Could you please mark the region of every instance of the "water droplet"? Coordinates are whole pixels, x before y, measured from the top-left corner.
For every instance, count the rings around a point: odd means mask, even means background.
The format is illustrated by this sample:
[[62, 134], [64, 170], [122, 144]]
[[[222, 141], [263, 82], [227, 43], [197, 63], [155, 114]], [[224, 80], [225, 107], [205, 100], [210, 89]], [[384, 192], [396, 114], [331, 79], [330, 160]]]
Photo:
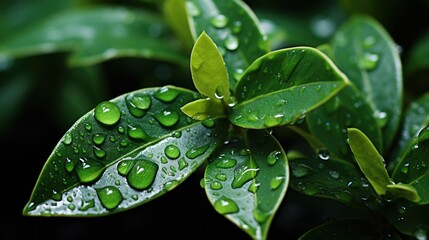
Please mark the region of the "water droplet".
[[93, 126], [89, 123], [85, 123], [84, 126], [85, 130], [90, 131], [91, 131], [92, 127]]
[[401, 172], [405, 174], [407, 174], [409, 169], [409, 163], [405, 163], [400, 169]]
[[260, 223], [261, 223], [265, 222], [268, 218], [268, 217], [272, 215], [273, 214], [269, 211], [267, 211], [260, 209], [259, 207], [255, 209], [254, 208], [253, 214], [254, 218]]
[[248, 191], [252, 193], [256, 193], [259, 188], [260, 185], [261, 184], [254, 181], [253, 180], [249, 186]]
[[387, 114], [386, 112], [382, 112], [382, 111], [377, 110], [374, 112], [374, 116], [377, 122], [377, 125], [381, 128], [382, 128], [387, 124], [388, 120]]
[[72, 136], [70, 132], [67, 132], [64, 136], [62, 142], [62, 143], [66, 145], [70, 145], [72, 142]]
[[295, 164], [291, 166], [291, 168], [293, 176], [299, 178], [307, 176], [311, 173], [315, 172], [315, 170], [308, 166], [304, 164]]
[[196, 17], [200, 15], [201, 13], [200, 9], [192, 2], [187, 1], [185, 2], [186, 4], [186, 9], [189, 14], [194, 17]]
[[236, 81], [239, 81], [243, 75], [244, 71], [244, 70], [240, 68], [236, 68], [233, 73], [233, 76]]
[[330, 159], [330, 154], [328, 150], [323, 148], [322, 150], [321, 148], [318, 152], [318, 155], [319, 159], [326, 161]]
[[106, 136], [105, 134], [101, 133], [97, 133], [93, 135], [92, 138], [93, 143], [99, 146], [100, 145], [101, 145], [105, 142]]
[[329, 174], [332, 178], [337, 179], [339, 178], [339, 172], [338, 172], [334, 170], [330, 170], [329, 173]]
[[361, 59], [361, 63], [363, 68], [367, 70], [372, 70], [376, 68], [379, 61], [379, 56], [378, 54], [366, 52]]
[[242, 26], [242, 22], [240, 21], [234, 21], [232, 24], [232, 30], [234, 34], [238, 34], [241, 30]]
[[374, 36], [370, 35], [368, 37], [367, 35], [363, 41], [363, 47], [366, 49], [368, 49], [374, 46], [376, 42], [376, 38]]
[[425, 227], [421, 226], [417, 226], [415, 230], [413, 231], [413, 235], [415, 236], [417, 240], [427, 240], [428, 238], [427, 233], [427, 229], [426, 231]]
[[182, 136], [182, 132], [180, 131], [174, 131], [172, 134], [172, 136], [176, 138], [180, 138]]
[[202, 125], [208, 128], [212, 128], [214, 126], [215, 122], [215, 120], [211, 118], [207, 118], [209, 119], [206, 119], [202, 121]]
[[154, 97], [159, 100], [167, 103], [171, 102], [175, 100], [179, 94], [179, 91], [175, 90], [166, 86], [159, 89], [159, 90], [154, 93]]
[[143, 190], [149, 188], [152, 184], [155, 179], [158, 169], [158, 165], [155, 163], [151, 161], [147, 160], [136, 160], [136, 162], [132, 168], [127, 175], [127, 179], [130, 186], [138, 190]]
[[65, 164], [65, 168], [67, 172], [69, 172], [73, 171], [74, 167], [75, 167], [74, 163], [71, 159], [67, 158], [66, 159]]
[[350, 191], [343, 189], [339, 189], [331, 192], [336, 198], [342, 201], [347, 202], [351, 202], [353, 199], [353, 195]]
[[95, 156], [99, 158], [104, 158], [106, 155], [106, 151], [96, 146], [93, 146], [93, 151]]
[[176, 111], [169, 109], [164, 109], [164, 110], [155, 114], [154, 117], [162, 126], [167, 127], [171, 127], [175, 125], [179, 120], [180, 116]]
[[234, 171], [234, 178], [231, 184], [232, 188], [238, 188], [242, 187], [245, 183], [255, 178], [259, 171], [259, 168], [253, 163], [249, 161], [245, 164], [243, 164], [237, 167]]
[[214, 181], [210, 183], [210, 188], [213, 190], [217, 190], [222, 189], [222, 185], [221, 183], [217, 181]]
[[96, 120], [103, 124], [107, 125], [111, 125], [116, 124], [119, 120], [121, 116], [121, 113], [119, 108], [115, 103], [107, 101], [103, 101], [96, 106], [94, 112], [94, 116]]
[[220, 174], [216, 174], [215, 178], [220, 181], [225, 181], [227, 178], [228, 177], [224, 174], [218, 173]]
[[90, 158], [80, 158], [79, 160], [80, 164], [78, 164], [75, 168], [75, 170], [81, 182], [86, 183], [92, 182], [98, 179], [102, 174], [104, 170], [104, 165]]
[[231, 168], [235, 166], [236, 166], [237, 162], [237, 160], [230, 158], [224, 158], [220, 159], [216, 164], [216, 167], [226, 169]]
[[264, 125], [267, 127], [273, 127], [278, 125], [281, 124], [284, 118], [284, 114], [277, 114], [273, 116], [270, 116], [266, 117], [264, 121]]
[[214, 17], [210, 20], [211, 24], [216, 28], [224, 28], [228, 25], [229, 19], [224, 15], [220, 14]]
[[127, 129], [127, 133], [130, 138], [136, 140], [147, 140], [149, 137], [145, 131], [140, 127], [134, 127], [130, 125], [129, 125]]
[[276, 190], [277, 189], [281, 186], [285, 179], [285, 177], [283, 176], [277, 176], [273, 178], [272, 178], [270, 182], [270, 186], [272, 190]]
[[102, 205], [109, 210], [115, 209], [123, 200], [123, 197], [120, 191], [116, 187], [112, 186], [107, 186], [96, 190], [98, 198], [99, 198]]
[[177, 159], [180, 155], [180, 149], [175, 145], [169, 145], [165, 147], [164, 152], [167, 157], [171, 159]]
[[137, 94], [129, 94], [126, 99], [126, 102], [128, 109], [132, 115], [139, 118], [144, 116], [146, 112], [146, 111], [151, 105], [151, 99], [149, 95], [145, 94], [141, 94], [135, 93]]
[[209, 147], [209, 145], [204, 145], [206, 146], [197, 147], [189, 149], [186, 153], [186, 157], [190, 159], [194, 159], [199, 156], [205, 153], [206, 151]]
[[239, 208], [237, 204], [232, 200], [231, 199], [224, 196], [221, 196], [214, 204], [214, 208], [221, 214], [226, 214], [237, 213], [239, 210]]
[[184, 168], [188, 167], [188, 163], [184, 158], [180, 158], [182, 159], [179, 159], [178, 163], [179, 167], [179, 170], [183, 170]]
[[224, 41], [224, 44], [226, 48], [227, 49], [231, 51], [235, 50], [237, 49], [239, 45], [239, 41], [237, 37], [233, 35], [229, 35]]
[[272, 166], [276, 164], [280, 157], [281, 153], [281, 151], [276, 150], [272, 152], [268, 155], [267, 160], [268, 165]]
[[131, 170], [135, 163], [135, 161], [133, 160], [122, 160], [117, 166], [117, 170], [120, 175], [125, 176], [127, 175], [130, 170]]

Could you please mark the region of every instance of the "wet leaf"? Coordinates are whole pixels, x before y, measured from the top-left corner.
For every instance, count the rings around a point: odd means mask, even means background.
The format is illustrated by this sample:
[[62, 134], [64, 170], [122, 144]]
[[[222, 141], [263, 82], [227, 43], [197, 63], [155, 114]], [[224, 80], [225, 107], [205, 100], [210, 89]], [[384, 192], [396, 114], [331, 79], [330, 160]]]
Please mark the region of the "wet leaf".
[[53, 150], [40, 174], [29, 201], [23, 211], [23, 215], [52, 216], [95, 216], [115, 213], [139, 206], [173, 189], [182, 182], [202, 164], [224, 137], [226, 123], [216, 119], [209, 122], [194, 121], [181, 113], [179, 108], [188, 102], [194, 100], [195, 92], [171, 86], [156, 88], [146, 88], [122, 95], [109, 101], [103, 101], [73, 124]]
[[374, 19], [368, 16], [356, 15], [343, 24], [334, 36], [332, 43], [332, 53], [334, 62], [348, 77], [363, 94], [375, 111], [373, 116], [377, 119], [378, 125], [382, 128], [383, 138], [383, 149], [388, 150], [395, 136], [400, 122], [402, 107], [402, 69], [400, 57], [396, 45], [384, 28]]
[[120, 57], [137, 57], [150, 58], [171, 61], [175, 63], [182, 64], [187, 61], [175, 44], [172, 36], [165, 25], [161, 17], [149, 11], [130, 9], [122, 7], [93, 7], [82, 9], [72, 9], [60, 12], [40, 22], [36, 22], [33, 26], [0, 42], [0, 55], [5, 55], [11, 57], [25, 57], [40, 54], [56, 52], [71, 51], [69, 62], [72, 66], [85, 66]]
[[322, 149], [317, 157], [300, 157], [289, 160], [291, 173], [290, 187], [297, 191], [309, 196], [316, 197], [326, 198], [338, 201], [352, 207], [363, 208], [367, 207], [374, 209], [381, 207], [378, 202], [376, 193], [370, 186], [368, 181], [359, 169], [354, 165], [347, 161], [330, 157]]
[[372, 186], [378, 195], [384, 195], [387, 190], [387, 186], [393, 183], [389, 176], [387, 171], [385, 167], [385, 163], [384, 159], [377, 150], [369, 138], [360, 130], [356, 128], [348, 128], [347, 131], [349, 140], [349, 144], [355, 158], [361, 170]]
[[203, 120], [214, 117], [225, 117], [224, 106], [221, 101], [208, 98], [204, 98], [206, 99], [199, 99], [189, 103], [180, 108], [187, 115], [192, 118], [196, 120]]
[[[186, 0], [164, 0], [162, 4], [162, 9], [163, 15], [167, 23], [181, 41], [185, 49], [190, 51], [193, 47], [194, 41], [190, 28], [187, 14], [186, 5]], [[157, 2], [159, 1], [154, 1]]]
[[225, 1], [203, 0], [187, 0], [186, 4], [193, 38], [196, 40], [200, 34], [204, 31], [210, 36], [219, 49], [225, 61], [229, 77], [230, 89], [234, 91], [236, 83], [240, 78], [240, 74], [257, 58], [266, 53], [270, 50], [266, 36], [261, 27], [258, 19], [252, 11], [243, 1], [237, 0]]
[[242, 127], [255, 129], [268, 128], [282, 125], [295, 123], [303, 120], [307, 113], [322, 105], [349, 84], [347, 77], [339, 71], [333, 63], [321, 52], [315, 48], [307, 47], [298, 47], [274, 51], [263, 56], [256, 60], [245, 72], [236, 89], [237, 104], [231, 108], [229, 118], [232, 123]]
[[221, 147], [207, 167], [204, 179], [204, 185], [209, 199], [217, 212], [223, 215], [248, 234], [254, 239], [266, 239], [271, 222], [281, 202], [285, 195], [289, 180], [289, 173], [286, 155], [281, 146], [272, 135], [263, 130], [250, 130], [245, 134], [238, 136], [232, 135], [225, 144]]

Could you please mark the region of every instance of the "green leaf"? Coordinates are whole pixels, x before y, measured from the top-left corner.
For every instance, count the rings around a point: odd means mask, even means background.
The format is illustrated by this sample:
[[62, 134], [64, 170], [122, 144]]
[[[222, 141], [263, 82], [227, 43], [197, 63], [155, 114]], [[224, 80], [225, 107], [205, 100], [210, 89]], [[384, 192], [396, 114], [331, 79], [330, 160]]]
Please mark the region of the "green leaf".
[[63, 11], [48, 18], [44, 21], [36, 23], [31, 27], [0, 42], [0, 54], [12, 57], [25, 57], [38, 54], [67, 51], [72, 51], [68, 62], [73, 66], [85, 66], [120, 57], [141, 57], [171, 61], [178, 64], [186, 64], [187, 60], [176, 45], [162, 18], [158, 15], [148, 11], [131, 9], [123, 7], [107, 7], [103, 6]]
[[363, 208], [368, 207], [372, 209], [379, 207], [377, 201], [377, 196], [373, 189], [369, 187], [369, 183], [356, 166], [347, 161], [331, 157], [324, 152], [320, 152], [318, 157], [300, 157], [289, 160], [291, 174], [290, 187], [299, 192], [309, 196], [325, 198], [338, 201], [352, 207]]
[[245, 71], [241, 81], [237, 84], [236, 93], [237, 104], [231, 108], [229, 118], [232, 123], [241, 127], [256, 129], [266, 128], [288, 124], [303, 120], [306, 114], [324, 103], [331, 98], [347, 85], [349, 84], [347, 77], [339, 71], [335, 65], [321, 52], [315, 48], [307, 47], [297, 47], [274, 51], [263, 56], [258, 59]]
[[180, 112], [179, 108], [194, 98], [195, 93], [187, 90], [171, 86], [166, 86], [161, 88], [146, 88], [122, 95], [109, 101], [103, 101], [73, 124], [58, 143], [49, 157], [39, 177], [30, 199], [23, 211], [23, 215], [50, 216], [99, 216], [120, 212], [143, 204], [173, 189], [182, 182], [204, 162], [224, 137], [226, 123], [220, 120], [194, 121]]
[[410, 185], [406, 184], [399, 183], [395, 184], [387, 185], [388, 191], [390, 191], [393, 195], [394, 198], [402, 197], [409, 200], [414, 202], [418, 202], [421, 200], [415, 188]]
[[400, 133], [398, 143], [394, 151], [394, 155], [392, 160], [388, 164], [389, 169], [393, 169], [396, 165], [407, 148], [408, 145], [412, 143], [422, 129], [429, 125], [429, 93], [427, 93], [412, 102], [407, 109], [404, 115], [403, 122]]
[[194, 40], [190, 28], [187, 14], [186, 5], [186, 0], [164, 0], [162, 4], [162, 11], [165, 19], [167, 23], [175, 33], [177, 37], [181, 40], [181, 42], [187, 50], [191, 50], [193, 46]]
[[354, 218], [346, 218], [344, 219], [338, 219], [329, 221], [311, 229], [298, 238], [300, 240], [328, 239], [333, 240], [342, 240], [346, 239], [350, 240], [373, 239], [380, 239], [379, 232], [376, 226], [367, 220]]
[[227, 71], [222, 57], [216, 45], [208, 35], [203, 31], [196, 41], [192, 50], [190, 63], [191, 67], [191, 72], [194, 84], [197, 90], [202, 94], [212, 99], [222, 99], [227, 105], [229, 101], [229, 87]]
[[185, 114], [192, 118], [196, 120], [204, 120], [209, 118], [218, 117], [225, 117], [224, 107], [221, 101], [208, 98], [204, 98], [206, 99], [199, 99], [189, 103], [180, 108]]
[[400, 57], [395, 43], [381, 25], [374, 19], [368, 16], [355, 15], [342, 25], [334, 37], [332, 43], [333, 60], [337, 65], [348, 77], [363, 94], [375, 111], [374, 116], [377, 120], [379, 125], [382, 129], [383, 137], [383, 149], [388, 150], [396, 134], [401, 119], [403, 86], [402, 85], [402, 69]]
[[229, 77], [230, 89], [234, 92], [235, 86], [240, 77], [241, 73], [257, 58], [266, 53], [270, 50], [266, 36], [261, 27], [258, 19], [249, 7], [242, 0], [215, 1], [213, 0], [187, 0], [186, 3], [192, 33], [195, 41], [204, 30], [209, 35], [216, 44], [221, 52], [226, 65]]
[[420, 71], [427, 70], [429, 69], [429, 61], [427, 57], [429, 53], [429, 32], [425, 32], [425, 33], [418, 37], [411, 47], [410, 51], [405, 60], [404, 72], [409, 76]]
[[429, 128], [427, 127], [420, 131], [418, 136], [408, 146], [400, 160], [396, 166], [392, 174], [392, 178], [395, 182], [399, 182], [408, 184], [415, 188], [420, 198], [419, 204], [429, 204], [429, 166], [429, 160], [427, 156], [429, 155]]
[[271, 222], [275, 214], [285, 195], [289, 179], [289, 173], [286, 155], [281, 146], [271, 134], [263, 130], [251, 130], [241, 135], [232, 135], [227, 143], [219, 148], [219, 150], [211, 162], [207, 166], [204, 179], [204, 184], [208, 198], [217, 212], [223, 215], [248, 234], [254, 239], [266, 239]]
[[348, 137], [347, 132], [347, 128], [353, 127], [359, 129], [366, 134], [380, 152], [382, 145], [382, 136], [381, 131], [377, 124], [376, 120], [373, 116], [373, 111], [362, 94], [352, 85], [346, 87], [330, 100], [318, 108], [307, 114], [306, 122], [311, 134], [325, 144], [326, 148], [334, 155], [340, 158], [354, 162], [352, 153], [347, 142]]
[[347, 129], [349, 140], [349, 144], [355, 158], [361, 170], [369, 181], [378, 195], [385, 195], [387, 188], [387, 186], [393, 183], [389, 176], [387, 171], [385, 167], [385, 163], [383, 158], [377, 150], [369, 138], [360, 130], [356, 128], [349, 128]]

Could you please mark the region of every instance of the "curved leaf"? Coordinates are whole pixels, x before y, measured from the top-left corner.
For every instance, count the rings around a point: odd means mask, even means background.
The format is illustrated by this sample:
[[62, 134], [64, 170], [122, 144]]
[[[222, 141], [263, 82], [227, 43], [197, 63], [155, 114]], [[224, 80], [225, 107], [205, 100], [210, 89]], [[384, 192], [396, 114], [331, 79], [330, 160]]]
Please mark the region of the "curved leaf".
[[356, 128], [348, 128], [347, 130], [349, 142], [350, 147], [352, 151], [356, 161], [359, 166], [361, 170], [369, 181], [378, 195], [384, 195], [387, 190], [387, 186], [393, 183], [389, 176], [387, 171], [385, 167], [385, 163], [383, 158], [377, 150], [369, 138], [360, 130]]
[[266, 239], [271, 222], [281, 202], [285, 195], [289, 179], [287, 158], [281, 146], [272, 135], [266, 131], [260, 130], [249, 130], [242, 139], [236, 136], [232, 136], [227, 144], [220, 147], [216, 158], [207, 166], [204, 181], [206, 192], [210, 201], [217, 212], [223, 215], [248, 234], [254, 239]]
[[379, 232], [380, 230], [375, 227], [372, 223], [366, 220], [362, 219], [346, 218], [348, 219], [338, 219], [329, 221], [318, 226], [313, 228], [297, 239], [302, 240], [326, 239], [335, 240], [342, 240], [346, 239], [350, 240], [375, 239], [380, 239]]
[[209, 118], [218, 117], [225, 117], [224, 106], [221, 101], [214, 99], [207, 98], [203, 99], [199, 99], [189, 103], [180, 108], [185, 114], [192, 118], [196, 120], [204, 120]]
[[180, 64], [187, 62], [187, 60], [175, 44], [171, 35], [161, 17], [151, 12], [120, 7], [93, 7], [82, 9], [73, 9], [61, 12], [41, 22], [10, 38], [0, 42], [0, 54], [12, 57], [24, 57], [38, 54], [65, 51], [73, 51], [68, 62], [73, 66], [93, 65], [109, 59], [121, 57], [144, 57], [171, 61]]
[[347, 141], [348, 137], [347, 132], [347, 128], [354, 127], [359, 129], [365, 133], [379, 151], [381, 151], [382, 141], [381, 131], [377, 124], [376, 120], [373, 116], [373, 111], [362, 94], [352, 85], [346, 87], [330, 100], [320, 107], [307, 114], [306, 122], [311, 134], [325, 144], [327, 149], [334, 155], [340, 158], [353, 162], [353, 155], [348, 145]]
[[204, 31], [209, 35], [219, 48], [223, 56], [228, 71], [230, 88], [233, 91], [237, 82], [240, 78], [242, 72], [257, 58], [266, 53], [270, 50], [266, 36], [261, 27], [257, 18], [250, 8], [241, 0], [216, 1], [212, 0], [187, 0], [187, 7], [192, 34], [195, 40]]
[[183, 181], [200, 166], [216, 147], [226, 131], [222, 128], [227, 124], [212, 120], [196, 122], [181, 113], [179, 109], [182, 105], [194, 99], [194, 92], [170, 86], [159, 88], [148, 88], [122, 95], [109, 101], [102, 102], [78, 120], [66, 133], [50, 155], [41, 173], [28, 203], [23, 211], [23, 215], [58, 216], [90, 216], [111, 214], [141, 205], [171, 190]]
[[398, 51], [394, 42], [382, 26], [374, 19], [368, 16], [362, 16], [356, 15], [347, 21], [334, 36], [332, 43], [333, 60], [337, 65], [366, 97], [368, 101], [375, 111], [374, 116], [378, 121], [379, 125], [382, 129], [383, 137], [384, 150], [389, 149], [400, 123], [402, 106], [402, 69], [400, 57]]
[[291, 175], [290, 186], [295, 190], [307, 195], [317, 197], [332, 199], [343, 203], [349, 206], [360, 208], [368, 207], [372, 209], [376, 209], [382, 206], [378, 202], [378, 198], [373, 188], [371, 188], [368, 181], [359, 169], [355, 165], [343, 160], [332, 158], [320, 151], [318, 158], [310, 157], [290, 159], [289, 162], [291, 170]]
[[232, 123], [240, 127], [260, 129], [292, 123], [302, 119], [307, 113], [319, 106], [331, 98], [342, 89], [349, 84], [347, 77], [339, 71], [335, 65], [321, 52], [315, 48], [307, 47], [297, 47], [295, 48], [284, 49], [271, 52], [257, 59], [245, 72], [236, 89], [237, 104], [231, 108], [229, 118]]

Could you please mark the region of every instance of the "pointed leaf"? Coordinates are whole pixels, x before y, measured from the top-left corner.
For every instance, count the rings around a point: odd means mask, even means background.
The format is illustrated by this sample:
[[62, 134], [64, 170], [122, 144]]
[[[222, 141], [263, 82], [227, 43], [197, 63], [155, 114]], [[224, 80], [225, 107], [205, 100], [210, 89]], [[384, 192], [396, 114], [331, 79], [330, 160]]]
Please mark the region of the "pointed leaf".
[[392, 184], [394, 182], [391, 181], [386, 169], [384, 160], [371, 141], [363, 132], [356, 128], [349, 128], [347, 129], [349, 140], [349, 144], [355, 158], [361, 170], [369, 181], [378, 195], [385, 195], [387, 188], [387, 186]]
[[48, 18], [44, 21], [36, 23], [31, 27], [20, 33], [0, 42], [0, 54], [12, 57], [24, 57], [39, 54], [63, 51], [73, 51], [69, 59], [69, 63], [74, 66], [92, 65], [109, 59], [121, 57], [137, 57], [152, 58], [170, 61], [180, 64], [188, 62], [172, 40], [172, 37], [161, 17], [153, 13], [147, 11], [130, 9], [122, 7], [95, 7], [83, 9], [73, 9], [61, 12]]
[[313, 228], [297, 239], [302, 240], [326, 239], [335, 240], [342, 240], [346, 239], [350, 240], [373, 239], [379, 239], [379, 229], [370, 222], [366, 220], [362, 219], [346, 218], [348, 219], [342, 219], [332, 220]]
[[138, 90], [101, 103], [78, 120], [66, 133], [50, 155], [41, 173], [28, 203], [23, 211], [23, 215], [54, 216], [95, 216], [116, 213], [141, 205], [173, 189], [182, 182], [202, 164], [223, 138], [225, 124], [218, 121], [195, 122], [180, 112], [180, 106], [194, 99], [194, 92], [170, 86], [159, 88], [150, 88]]
[[240, 78], [241, 73], [257, 58], [266, 53], [270, 50], [266, 36], [261, 27], [259, 21], [255, 15], [245, 2], [238, 0], [219, 1], [211, 0], [187, 0], [187, 9], [192, 33], [195, 40], [204, 31], [208, 34], [220, 49], [228, 71], [230, 89], [234, 91], [236, 83]]
[[372, 209], [378, 207], [377, 196], [373, 189], [369, 185], [368, 181], [356, 166], [347, 161], [330, 157], [326, 152], [320, 152], [318, 157], [300, 157], [289, 160], [291, 172], [290, 186], [295, 190], [309, 196], [332, 199], [343, 203], [349, 206], [360, 208], [368, 207]]
[[353, 162], [353, 155], [348, 145], [347, 141], [348, 137], [347, 132], [347, 128], [353, 127], [359, 129], [367, 135], [371, 140], [379, 151], [381, 151], [382, 143], [382, 139], [381, 130], [378, 126], [376, 120], [373, 116], [373, 110], [367, 102], [364, 96], [352, 85], [345, 88], [334, 97], [323, 105], [307, 114], [306, 121], [311, 134], [325, 144], [331, 154], [343, 159]]
[[227, 71], [222, 57], [216, 45], [207, 34], [203, 31], [196, 41], [191, 53], [191, 59], [190, 61], [192, 78], [196, 89], [202, 94], [212, 99], [222, 99], [227, 105], [229, 101], [229, 87]]
[[218, 117], [225, 117], [224, 107], [221, 101], [214, 99], [207, 98], [203, 99], [199, 99], [189, 103], [180, 108], [187, 115], [192, 118], [196, 120], [204, 120], [209, 118]]
[[213, 161], [207, 166], [204, 181], [205, 188], [209, 199], [216, 211], [223, 215], [248, 234], [254, 239], [266, 239], [271, 222], [281, 202], [285, 195], [289, 179], [287, 158], [281, 146], [272, 135], [265, 131], [250, 130], [244, 136], [232, 136], [227, 144], [223, 145], [219, 150]]
[[393, 198], [403, 197], [404, 198], [414, 202], [418, 202], [421, 200], [418, 193], [415, 188], [408, 184], [396, 183], [398, 184], [395, 184], [387, 185], [388, 191], [389, 191], [393, 194]]
[[382, 127], [384, 150], [389, 149], [398, 128], [400, 121], [402, 107], [402, 69], [400, 57], [396, 45], [384, 28], [374, 19], [368, 16], [362, 16], [356, 15], [343, 24], [334, 36], [332, 44], [333, 60], [363, 94], [375, 111], [374, 115], [377, 119], [380, 127]]
[[349, 83], [347, 77], [339, 71], [335, 65], [321, 52], [315, 48], [305, 47], [298, 47], [274, 51], [263, 56], [256, 60], [245, 72], [236, 89], [237, 95], [237, 104], [231, 109], [229, 117], [230, 121], [234, 124], [241, 127], [257, 129], [266, 128], [288, 124], [301, 120], [306, 114], [324, 103], [331, 98]]

